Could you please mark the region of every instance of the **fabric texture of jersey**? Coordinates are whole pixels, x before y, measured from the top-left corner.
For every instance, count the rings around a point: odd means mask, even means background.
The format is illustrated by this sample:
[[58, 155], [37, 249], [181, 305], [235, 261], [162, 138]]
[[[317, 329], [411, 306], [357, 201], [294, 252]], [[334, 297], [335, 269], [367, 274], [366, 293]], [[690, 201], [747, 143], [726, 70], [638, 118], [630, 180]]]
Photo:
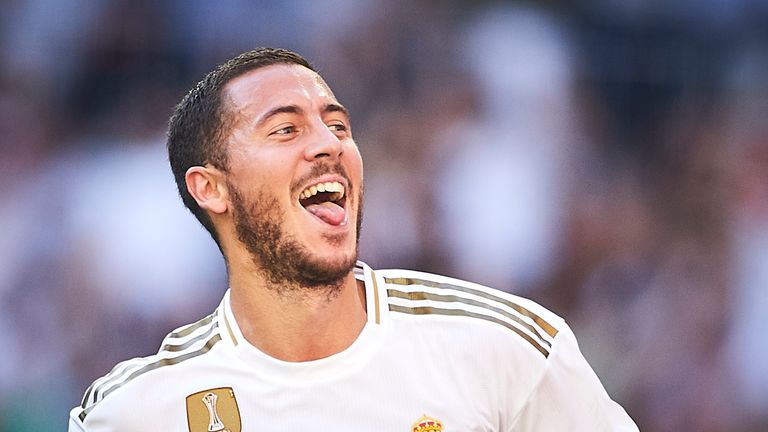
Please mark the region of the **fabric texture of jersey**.
[[217, 432], [306, 430], [361, 431], [634, 431], [638, 429], [622, 408], [612, 401], [580, 352], [573, 334], [561, 318], [528, 299], [451, 278], [406, 270], [373, 270], [359, 262], [354, 274], [365, 286], [368, 321], [358, 338], [348, 349], [326, 358], [305, 362], [286, 362], [269, 357], [245, 340], [232, 314], [228, 291], [217, 309], [210, 316], [168, 334], [156, 355], [124, 361], [88, 388], [81, 404], [70, 412], [69, 431], [107, 432], [152, 430]]

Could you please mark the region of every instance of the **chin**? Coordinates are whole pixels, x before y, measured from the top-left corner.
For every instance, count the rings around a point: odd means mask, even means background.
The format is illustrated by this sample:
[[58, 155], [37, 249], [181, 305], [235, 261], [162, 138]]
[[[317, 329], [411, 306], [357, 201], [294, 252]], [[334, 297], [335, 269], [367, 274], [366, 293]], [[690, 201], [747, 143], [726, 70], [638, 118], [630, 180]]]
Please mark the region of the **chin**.
[[[311, 260], [323, 266], [330, 267], [353, 267], [358, 257], [358, 250], [356, 244], [348, 244], [344, 239], [333, 242], [329, 241], [321, 247], [316, 249], [314, 253], [310, 253]], [[307, 248], [308, 252], [312, 249]]]
[[339, 285], [352, 272], [357, 260], [357, 250], [347, 253], [337, 253], [324, 255], [320, 257], [316, 256], [305, 260], [297, 265], [296, 271], [299, 276], [299, 284], [307, 286], [320, 286]]

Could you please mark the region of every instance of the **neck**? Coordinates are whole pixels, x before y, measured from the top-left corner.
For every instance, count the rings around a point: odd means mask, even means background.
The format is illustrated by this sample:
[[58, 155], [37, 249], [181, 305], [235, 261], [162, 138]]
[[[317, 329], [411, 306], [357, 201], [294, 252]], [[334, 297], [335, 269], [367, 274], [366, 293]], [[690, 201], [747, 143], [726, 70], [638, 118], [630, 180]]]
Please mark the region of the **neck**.
[[366, 322], [364, 285], [357, 282], [352, 271], [336, 285], [326, 287], [274, 286], [257, 272], [251, 271], [240, 274], [230, 272], [231, 306], [236, 320], [246, 340], [266, 354], [281, 360], [294, 362], [316, 360], [341, 352], [352, 344], [361, 332]]

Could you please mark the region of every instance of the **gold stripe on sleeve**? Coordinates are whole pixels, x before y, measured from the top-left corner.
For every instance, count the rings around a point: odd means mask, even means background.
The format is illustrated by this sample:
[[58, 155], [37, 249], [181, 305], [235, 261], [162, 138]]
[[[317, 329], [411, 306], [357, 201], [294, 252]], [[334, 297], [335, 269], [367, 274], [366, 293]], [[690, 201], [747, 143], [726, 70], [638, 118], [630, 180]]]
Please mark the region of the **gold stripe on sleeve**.
[[167, 335], [165, 339], [172, 338], [177, 338], [186, 336], [190, 334], [199, 328], [206, 325], [211, 323], [217, 314], [217, 310], [211, 314], [200, 320]]
[[511, 330], [528, 342], [545, 357], [548, 357], [549, 351], [530, 336], [518, 328], [505, 321], [499, 319], [488, 315], [470, 312], [462, 309], [447, 309], [432, 307], [407, 307], [391, 304], [390, 303], [389, 310], [414, 315], [435, 315], [458, 316], [463, 316], [475, 318], [495, 323], [503, 326]]
[[111, 393], [139, 376], [150, 371], [166, 366], [178, 364], [186, 360], [197, 357], [209, 351], [217, 343], [222, 340], [220, 334], [216, 333], [198, 350], [174, 357], [158, 360], [136, 370], [127, 377], [123, 381], [104, 391], [100, 399], [94, 394], [94, 403], [89, 406], [85, 407], [79, 415], [80, 420], [84, 421], [86, 417], [98, 403]]
[[409, 278], [385, 278], [385, 282], [392, 284], [405, 286], [414, 285], [418, 285], [428, 287], [450, 289], [474, 295], [494, 301], [504, 305], [529, 318], [540, 328], [551, 337], [554, 338], [559, 331], [538, 315], [522, 306], [517, 304], [510, 300], [494, 294], [460, 285], [432, 281], [423, 279]]
[[452, 295], [447, 295], [437, 294], [419, 291], [420, 292], [406, 292], [393, 289], [387, 290], [389, 297], [395, 297], [410, 300], [428, 300], [447, 303], [454, 302], [474, 306], [481, 307], [497, 313], [517, 323], [532, 333], [539, 340], [541, 344], [551, 347], [551, 342], [545, 339], [534, 326], [526, 322], [519, 317], [505, 310], [483, 302], [463, 297]]
[[[93, 402], [96, 402], [98, 394], [100, 390], [120, 380], [126, 374], [138, 365], [137, 360], [141, 361], [144, 359], [133, 359], [122, 362], [117, 365], [105, 376], [101, 379], [94, 382], [86, 391], [81, 404], [82, 408], [86, 408], [93, 392]], [[213, 313], [191, 324], [185, 326], [167, 335], [164, 340], [165, 344], [161, 348], [159, 352], [166, 350], [171, 351], [177, 351], [184, 348], [173, 349], [174, 346], [188, 346], [188, 344], [178, 345], [173, 345], [168, 343], [170, 339], [175, 339], [187, 336], [203, 326], [210, 325], [218, 314], [215, 310]], [[196, 337], [193, 341], [198, 341], [202, 337]], [[125, 366], [119, 373], [116, 372]], [[205, 333], [210, 335], [210, 330]]]
[[199, 341], [208, 338], [214, 331], [218, 329], [218, 323], [214, 323], [206, 332], [195, 337], [183, 343], [178, 345], [174, 345], [169, 343], [162, 346], [159, 352], [177, 352], [185, 350]]

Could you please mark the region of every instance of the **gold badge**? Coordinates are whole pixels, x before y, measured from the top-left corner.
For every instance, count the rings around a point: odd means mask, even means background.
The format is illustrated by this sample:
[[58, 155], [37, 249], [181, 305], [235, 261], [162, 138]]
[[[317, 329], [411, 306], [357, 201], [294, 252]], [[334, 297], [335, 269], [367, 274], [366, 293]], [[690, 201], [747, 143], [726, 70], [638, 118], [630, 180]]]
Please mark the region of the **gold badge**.
[[188, 423], [190, 432], [241, 432], [241, 422], [239, 410], [235, 396], [231, 387], [218, 388], [206, 390], [187, 396], [186, 400]]
[[412, 428], [412, 432], [438, 432], [443, 431], [443, 426], [441, 421], [424, 415], [413, 424]]

